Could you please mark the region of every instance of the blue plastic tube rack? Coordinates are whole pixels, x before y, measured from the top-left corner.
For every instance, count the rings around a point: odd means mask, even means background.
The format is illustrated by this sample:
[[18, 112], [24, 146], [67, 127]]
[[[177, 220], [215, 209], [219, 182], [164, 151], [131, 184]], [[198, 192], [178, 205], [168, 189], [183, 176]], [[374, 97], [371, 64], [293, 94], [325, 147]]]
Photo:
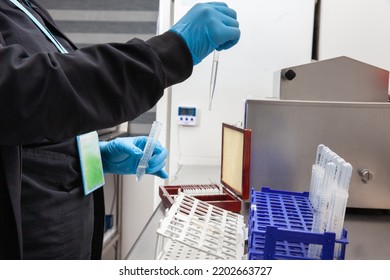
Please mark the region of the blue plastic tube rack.
[[[345, 259], [346, 244], [348, 244], [347, 235], [347, 230], [343, 231], [342, 238], [338, 240], [335, 239], [336, 234], [332, 232], [318, 233], [311, 232], [311, 228], [313, 223], [313, 210], [309, 200], [309, 192], [304, 192], [300, 193], [296, 192], [281, 191], [263, 187], [260, 192], [252, 189], [251, 194], [251, 201], [248, 218], [248, 259], [253, 260], [266, 259], [270, 260], [279, 259], [312, 259], [308, 257], [308, 250], [309, 244], [318, 244], [322, 245], [322, 250], [321, 259]], [[336, 248], [336, 243], [341, 244]], [[339, 251], [334, 249], [339, 247]]]

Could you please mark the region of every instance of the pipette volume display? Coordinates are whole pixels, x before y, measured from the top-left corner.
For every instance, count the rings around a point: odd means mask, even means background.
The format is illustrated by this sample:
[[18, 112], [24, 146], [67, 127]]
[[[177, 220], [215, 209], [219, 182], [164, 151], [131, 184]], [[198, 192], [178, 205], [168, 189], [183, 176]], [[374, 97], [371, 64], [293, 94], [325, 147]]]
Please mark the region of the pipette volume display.
[[153, 154], [153, 152], [157, 144], [158, 138], [162, 128], [162, 123], [158, 122], [159, 121], [154, 121], [148, 137], [148, 139], [144, 149], [142, 158], [141, 159], [137, 168], [136, 175], [136, 181], [139, 181], [143, 175], [144, 175], [148, 166], [148, 163], [151, 158]]

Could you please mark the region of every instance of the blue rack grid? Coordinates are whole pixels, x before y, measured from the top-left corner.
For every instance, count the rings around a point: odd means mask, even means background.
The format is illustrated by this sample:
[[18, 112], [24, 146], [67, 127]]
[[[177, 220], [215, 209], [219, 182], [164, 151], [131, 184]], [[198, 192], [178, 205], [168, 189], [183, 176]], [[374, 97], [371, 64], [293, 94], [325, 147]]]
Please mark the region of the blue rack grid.
[[335, 239], [336, 234], [332, 232], [318, 233], [311, 232], [311, 228], [313, 223], [313, 210], [308, 198], [309, 192], [302, 192], [304, 193], [281, 191], [263, 187], [260, 192], [252, 189], [251, 194], [251, 202], [248, 219], [248, 259], [252, 260], [269, 259], [313, 259], [308, 257], [308, 252], [309, 244], [317, 244], [322, 245], [322, 250], [321, 259], [345, 259], [345, 254], [346, 244], [348, 243], [346, 230], [344, 230], [341, 239]]

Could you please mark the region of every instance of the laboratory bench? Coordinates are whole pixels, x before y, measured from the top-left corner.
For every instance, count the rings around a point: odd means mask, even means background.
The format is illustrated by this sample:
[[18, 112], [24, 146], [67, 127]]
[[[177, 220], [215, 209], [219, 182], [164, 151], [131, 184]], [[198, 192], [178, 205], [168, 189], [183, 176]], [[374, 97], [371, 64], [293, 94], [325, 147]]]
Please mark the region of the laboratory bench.
[[[390, 240], [389, 236], [390, 228], [390, 210], [348, 208], [345, 215], [344, 227], [347, 231], [347, 238], [349, 242], [346, 247], [346, 251], [345, 260], [390, 260]], [[155, 259], [157, 242], [157, 231], [160, 221], [165, 215], [166, 208], [161, 202], [155, 210], [148, 221], [132, 247], [126, 256], [127, 260], [151, 260]], [[183, 166], [177, 180], [173, 183], [180, 184], [203, 184], [219, 180], [219, 166]], [[247, 210], [249, 206], [247, 202], [242, 202], [242, 213], [246, 219], [247, 214]]]

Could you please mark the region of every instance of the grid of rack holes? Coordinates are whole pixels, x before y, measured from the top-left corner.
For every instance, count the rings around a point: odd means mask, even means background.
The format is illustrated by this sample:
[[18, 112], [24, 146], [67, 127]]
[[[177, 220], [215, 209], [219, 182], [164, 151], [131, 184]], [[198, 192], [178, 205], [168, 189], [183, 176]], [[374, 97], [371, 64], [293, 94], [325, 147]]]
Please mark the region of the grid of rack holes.
[[243, 216], [209, 204], [186, 194], [182, 193], [175, 197], [174, 203], [167, 212], [157, 231], [158, 235], [158, 246], [157, 250], [160, 250], [156, 258], [163, 259], [195, 259], [199, 258], [206, 259], [242, 259], [244, 254], [245, 240], [244, 231], [245, 225]]
[[[272, 193], [256, 191], [252, 191], [251, 205], [251, 209], [248, 221], [248, 257], [251, 259], [261, 258], [263, 249], [265, 244], [265, 232], [268, 226], [275, 226], [281, 229], [296, 231], [310, 232], [313, 221], [313, 217], [312, 208], [308, 199], [308, 193], [293, 193], [295, 195], [279, 193]], [[308, 244], [298, 242], [276, 241], [275, 255], [282, 259], [291, 256], [295, 258], [307, 258]]]
[[[303, 242], [297, 242], [277, 241], [275, 251], [275, 259], [308, 259], [308, 244], [303, 241], [302, 233], [310, 233], [313, 222], [313, 209], [310, 203], [308, 192], [301, 193], [282, 191], [275, 191], [268, 188], [263, 188], [262, 191], [258, 191], [252, 190], [251, 199], [251, 207], [248, 219], [248, 259], [254, 260], [263, 258], [265, 242], [265, 237], [267, 226], [274, 226], [278, 228], [288, 230]], [[346, 244], [348, 244], [347, 235], [347, 231], [343, 230], [341, 239], [335, 241], [339, 249], [334, 257], [337, 259], [344, 259]]]

